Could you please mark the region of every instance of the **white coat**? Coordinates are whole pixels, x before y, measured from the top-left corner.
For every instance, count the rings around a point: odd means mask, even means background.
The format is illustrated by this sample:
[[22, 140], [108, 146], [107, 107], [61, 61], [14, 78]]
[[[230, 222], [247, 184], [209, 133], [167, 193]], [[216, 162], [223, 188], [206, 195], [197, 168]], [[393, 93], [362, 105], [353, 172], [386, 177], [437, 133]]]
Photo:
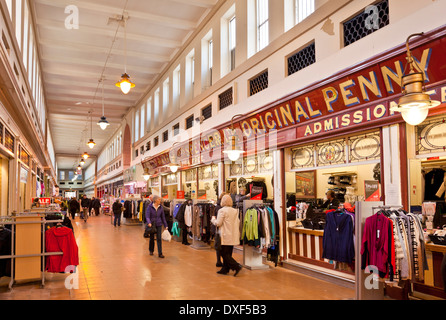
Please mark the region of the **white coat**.
[[219, 228], [219, 233], [221, 237], [221, 245], [231, 246], [240, 244], [240, 228], [239, 230], [240, 223], [238, 210], [234, 208], [230, 207], [222, 207], [218, 212], [216, 219], [212, 219], [212, 223]]

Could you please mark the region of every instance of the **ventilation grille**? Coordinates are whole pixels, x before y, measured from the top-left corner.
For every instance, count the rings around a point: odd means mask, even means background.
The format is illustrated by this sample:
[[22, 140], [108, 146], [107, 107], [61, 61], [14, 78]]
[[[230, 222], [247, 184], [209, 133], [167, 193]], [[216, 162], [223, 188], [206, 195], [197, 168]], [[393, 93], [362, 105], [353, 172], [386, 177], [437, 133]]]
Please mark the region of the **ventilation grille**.
[[250, 80], [250, 96], [254, 95], [263, 90], [268, 88], [268, 71], [265, 71], [254, 78]]
[[308, 46], [294, 54], [288, 58], [288, 75], [291, 75], [303, 69], [316, 62], [315, 48], [315, 44], [313, 43]]
[[343, 24], [344, 30], [344, 46], [347, 46], [384, 27], [389, 24], [389, 7], [388, 0], [384, 0], [373, 5], [366, 7], [364, 11], [347, 21]]

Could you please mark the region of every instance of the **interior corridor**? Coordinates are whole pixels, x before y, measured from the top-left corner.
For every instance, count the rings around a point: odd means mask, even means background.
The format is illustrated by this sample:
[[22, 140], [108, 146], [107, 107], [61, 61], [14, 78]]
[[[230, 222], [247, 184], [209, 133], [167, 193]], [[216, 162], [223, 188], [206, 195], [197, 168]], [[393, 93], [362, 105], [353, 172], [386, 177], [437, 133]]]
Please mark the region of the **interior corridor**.
[[[90, 217], [86, 224], [77, 216], [74, 225], [74, 231], [79, 249], [80, 263], [78, 270], [78, 289], [69, 290], [65, 288], [66, 274], [46, 274], [45, 288], [40, 287], [41, 282], [21, 284], [15, 284], [11, 292], [8, 288], [9, 278], [0, 278], [0, 300], [168, 300], [338, 300], [354, 298], [354, 290], [309, 277], [280, 267], [271, 266], [268, 270], [258, 270], [252, 271], [244, 268], [235, 278], [232, 272], [227, 275], [217, 274], [215, 250], [197, 250], [177, 242], [163, 242], [164, 259], [159, 258], [156, 251], [152, 257], [148, 253], [149, 240], [142, 237], [143, 230], [141, 226], [129, 226], [113, 227], [110, 216], [102, 215], [98, 217]], [[238, 262], [242, 262], [242, 255], [239, 250], [234, 250], [234, 257]]]

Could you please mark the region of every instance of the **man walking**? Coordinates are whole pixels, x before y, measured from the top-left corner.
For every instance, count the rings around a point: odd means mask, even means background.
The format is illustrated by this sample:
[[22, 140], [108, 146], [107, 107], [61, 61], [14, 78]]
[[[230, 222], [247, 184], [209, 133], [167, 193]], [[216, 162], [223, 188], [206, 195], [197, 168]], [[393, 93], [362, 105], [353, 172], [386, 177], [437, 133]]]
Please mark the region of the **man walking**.
[[82, 200], [81, 198], [81, 202], [82, 214], [81, 212], [82, 217], [84, 220], [84, 222], [87, 222], [91, 200], [87, 198], [87, 197], [84, 193]]

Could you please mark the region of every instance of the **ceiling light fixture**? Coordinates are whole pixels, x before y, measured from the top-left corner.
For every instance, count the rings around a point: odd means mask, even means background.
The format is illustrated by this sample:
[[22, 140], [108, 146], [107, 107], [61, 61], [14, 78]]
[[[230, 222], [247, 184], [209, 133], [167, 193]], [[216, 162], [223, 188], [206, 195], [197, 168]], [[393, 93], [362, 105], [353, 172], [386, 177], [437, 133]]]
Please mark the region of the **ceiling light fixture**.
[[128, 16], [126, 16], [122, 15], [122, 20], [124, 24], [125, 44], [124, 42], [125, 50], [124, 54], [125, 56], [125, 71], [123, 75], [122, 73], [121, 79], [117, 84], [116, 82], [116, 86], [119, 87], [124, 94], [128, 94], [129, 93], [131, 89], [135, 87], [135, 84], [130, 80], [130, 76], [127, 72], [127, 24]]
[[224, 150], [223, 153], [227, 154], [228, 158], [232, 161], [234, 162], [238, 160], [242, 154], [246, 153], [243, 149], [239, 149], [237, 145], [236, 144], [236, 137], [235, 133], [233, 120], [237, 117], [242, 116], [243, 115], [235, 115], [231, 120], [231, 129], [232, 133], [231, 140], [231, 149], [227, 150]]
[[82, 166], [85, 165], [85, 160], [82, 158], [80, 161], [80, 165]]
[[172, 145], [171, 150], [171, 152], [174, 151], [175, 156], [171, 156], [169, 153], [169, 157], [172, 158], [171, 162], [168, 166], [170, 169], [172, 173], [176, 173], [179, 170], [180, 166], [181, 165], [177, 164], [177, 155], [176, 155], [174, 150], [173, 150], [175, 145], [179, 143], [177, 142], [176, 142]]
[[425, 35], [422, 33], [416, 33], [418, 34], [413, 34], [408, 37], [406, 42], [407, 56], [407, 62], [410, 68], [409, 74], [404, 74], [401, 80], [402, 84], [401, 85], [403, 95], [399, 100], [398, 106], [392, 107], [390, 111], [400, 112], [404, 120], [409, 124], [415, 126], [421, 124], [427, 117], [430, 109], [442, 104], [438, 101], [431, 100], [429, 95], [425, 92], [425, 74], [417, 64], [417, 63], [412, 55], [409, 45], [409, 41], [412, 37]]
[[[96, 145], [96, 144], [93, 139], [92, 137], [87, 144], [90, 148], [91, 149], [93, 149]], [[89, 114], [90, 112], [91, 124], [91, 137], [92, 135], [92, 113], [90, 110]]]
[[86, 151], [82, 156], [84, 160], [85, 159], [86, 160], [90, 157]]
[[145, 181], [147, 181], [151, 178], [150, 177], [149, 169], [147, 168], [144, 169], [143, 177]]
[[109, 123], [106, 119], [105, 115], [104, 114], [104, 80], [105, 80], [103, 76], [102, 78], [98, 81], [102, 83], [102, 115], [101, 120], [97, 123], [100, 127], [102, 130], [106, 130], [109, 125]]

